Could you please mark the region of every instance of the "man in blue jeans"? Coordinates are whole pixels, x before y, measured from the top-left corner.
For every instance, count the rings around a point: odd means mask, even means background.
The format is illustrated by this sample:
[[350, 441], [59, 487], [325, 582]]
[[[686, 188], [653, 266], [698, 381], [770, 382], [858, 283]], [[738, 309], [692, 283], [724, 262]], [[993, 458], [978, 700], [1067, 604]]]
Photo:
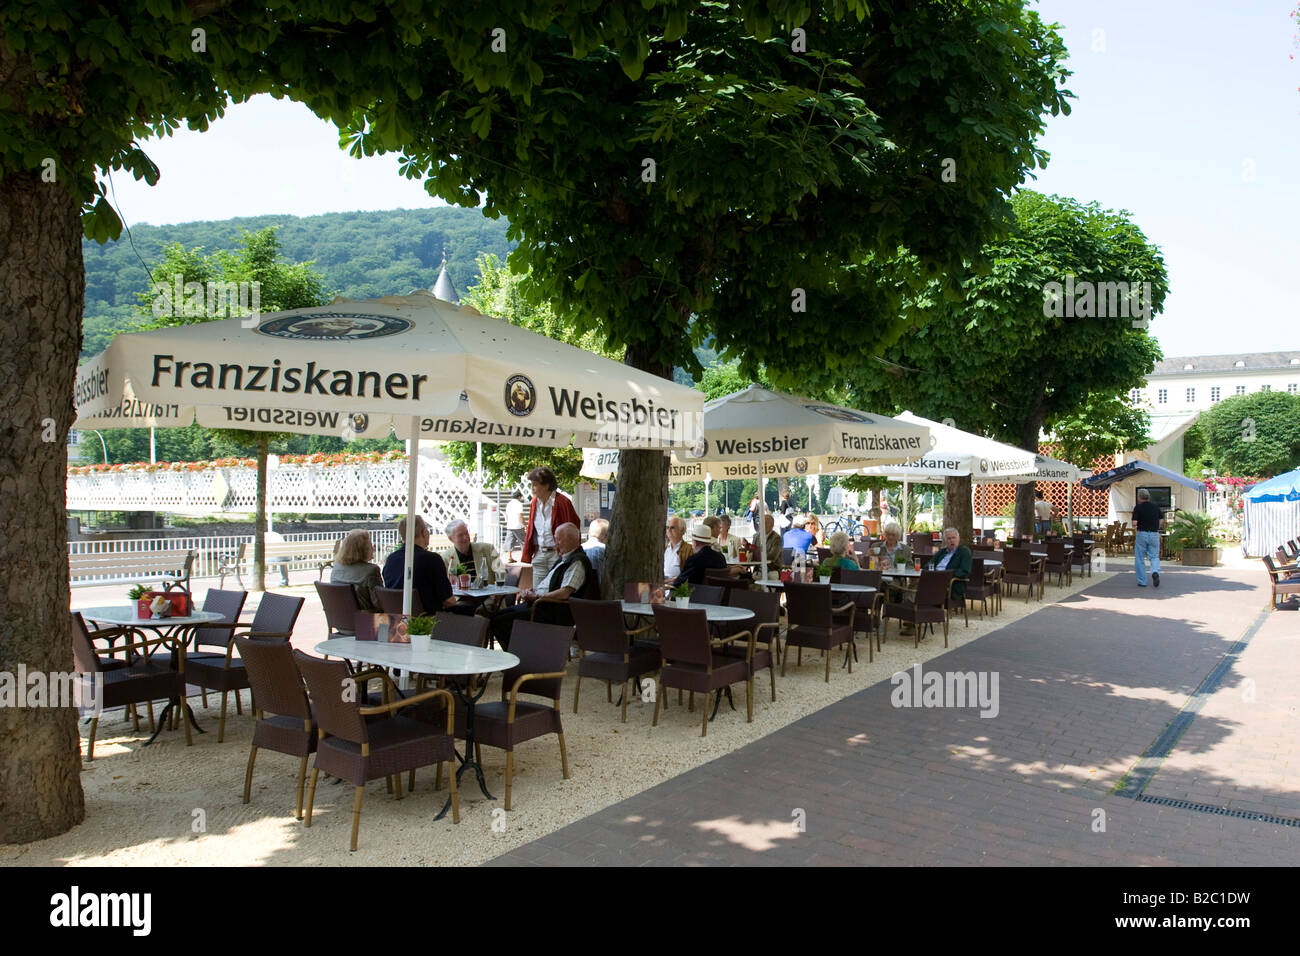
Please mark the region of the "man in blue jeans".
[[1145, 489], [1138, 489], [1137, 494], [1137, 503], [1132, 513], [1132, 526], [1135, 530], [1134, 554], [1135, 568], [1139, 587], [1146, 587], [1146, 571], [1145, 558], [1150, 557], [1152, 584], [1158, 588], [1160, 584], [1160, 561], [1161, 531], [1164, 527], [1165, 523], [1160, 507], [1151, 502], [1149, 492]]

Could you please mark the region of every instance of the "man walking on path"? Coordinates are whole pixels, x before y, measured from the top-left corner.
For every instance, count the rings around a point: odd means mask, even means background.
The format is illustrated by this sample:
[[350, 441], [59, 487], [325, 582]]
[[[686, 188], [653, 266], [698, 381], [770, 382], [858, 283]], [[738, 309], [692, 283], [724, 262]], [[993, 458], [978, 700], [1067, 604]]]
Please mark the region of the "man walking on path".
[[1146, 573], [1145, 558], [1149, 555], [1153, 585], [1158, 588], [1160, 583], [1160, 533], [1166, 525], [1160, 507], [1151, 502], [1149, 491], [1140, 488], [1137, 492], [1137, 503], [1132, 513], [1132, 526], [1135, 530], [1134, 554], [1135, 568], [1139, 587], [1146, 587]]

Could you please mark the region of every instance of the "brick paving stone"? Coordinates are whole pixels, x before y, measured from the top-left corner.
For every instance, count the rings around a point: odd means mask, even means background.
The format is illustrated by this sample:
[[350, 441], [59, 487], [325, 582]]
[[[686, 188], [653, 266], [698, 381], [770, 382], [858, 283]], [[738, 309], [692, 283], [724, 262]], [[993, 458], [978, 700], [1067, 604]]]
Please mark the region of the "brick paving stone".
[[[570, 865], [745, 865], [1271, 865], [1300, 863], [1300, 830], [1138, 802], [1111, 792], [1265, 606], [1261, 575], [1247, 569], [1184, 570], [1170, 564], [1158, 595], [1135, 594], [1129, 574], [1095, 583], [1066, 605], [1055, 605], [927, 662], [923, 670], [999, 673], [999, 715], [987, 720], [971, 709], [893, 708], [886, 680], [753, 743], [491, 861]], [[1300, 655], [1294, 654], [1295, 625], [1276, 613], [1268, 618], [1218, 689], [1207, 697], [1179, 742], [1148, 783], [1146, 793], [1286, 815], [1300, 812], [1300, 760], [1295, 757], [1296, 704], [1300, 699]], [[697, 822], [737, 819], [745, 823], [785, 820], [794, 806], [806, 810], [808, 832], [757, 851], [720, 831], [700, 829]], [[1242, 680], [1256, 674], [1256, 700], [1243, 700]], [[1092, 832], [1093, 810], [1106, 810], [1107, 831]], [[647, 833], [654, 845], [638, 849]]]

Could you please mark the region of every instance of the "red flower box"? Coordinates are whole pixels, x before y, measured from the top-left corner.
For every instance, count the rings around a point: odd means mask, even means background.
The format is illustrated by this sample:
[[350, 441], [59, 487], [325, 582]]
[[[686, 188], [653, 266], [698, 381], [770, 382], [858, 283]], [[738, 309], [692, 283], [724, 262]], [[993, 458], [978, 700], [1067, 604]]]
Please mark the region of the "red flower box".
[[138, 600], [137, 605], [137, 617], [141, 619], [151, 619], [153, 613], [150, 606], [155, 599], [160, 596], [166, 598], [171, 605], [170, 617], [183, 617], [188, 616], [190, 609], [190, 597], [185, 591], [150, 591], [145, 597]]

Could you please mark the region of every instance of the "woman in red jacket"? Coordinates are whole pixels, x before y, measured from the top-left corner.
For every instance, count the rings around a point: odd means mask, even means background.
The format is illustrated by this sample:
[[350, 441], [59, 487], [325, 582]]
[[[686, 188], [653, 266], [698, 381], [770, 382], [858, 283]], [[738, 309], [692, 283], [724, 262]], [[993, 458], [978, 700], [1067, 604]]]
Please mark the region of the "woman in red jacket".
[[532, 562], [534, 583], [543, 582], [557, 562], [554, 535], [555, 529], [568, 522], [580, 530], [580, 521], [571, 500], [557, 490], [557, 480], [553, 471], [545, 467], [539, 467], [528, 473], [533, 495], [529, 510], [521, 559], [525, 563]]

